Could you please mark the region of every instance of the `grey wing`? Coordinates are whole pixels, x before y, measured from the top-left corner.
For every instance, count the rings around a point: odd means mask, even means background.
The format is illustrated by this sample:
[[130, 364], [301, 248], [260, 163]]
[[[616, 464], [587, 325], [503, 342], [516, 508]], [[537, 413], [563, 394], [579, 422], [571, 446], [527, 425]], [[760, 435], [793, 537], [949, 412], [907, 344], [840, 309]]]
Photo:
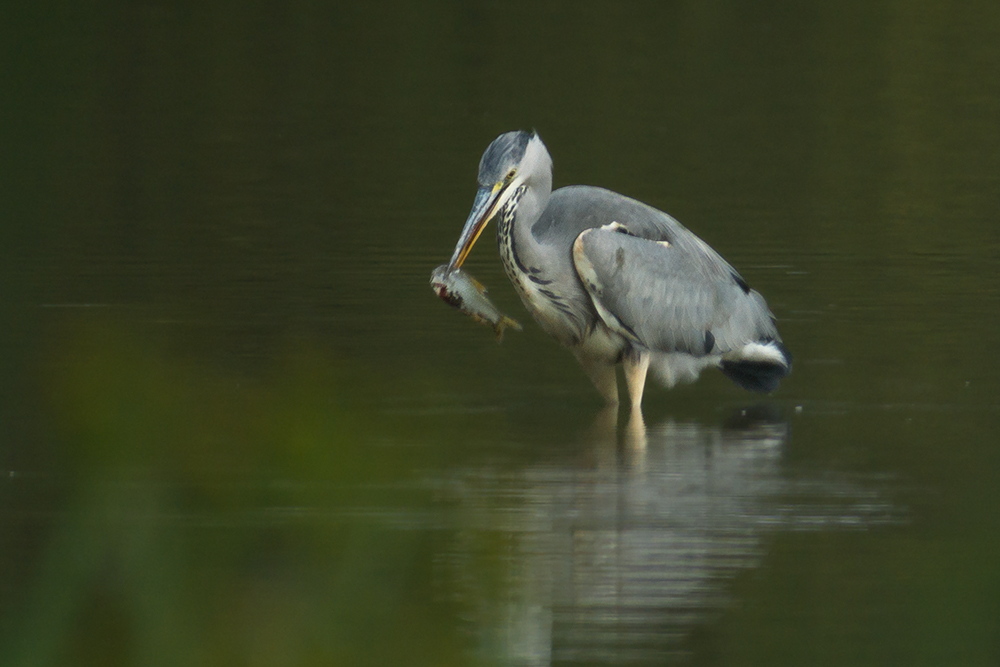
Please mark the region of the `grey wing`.
[[709, 246], [668, 217], [674, 224], [657, 231], [658, 225], [646, 225], [640, 236], [632, 232], [634, 227], [616, 222], [581, 232], [573, 245], [573, 259], [577, 273], [605, 324], [630, 340], [652, 350], [688, 352], [696, 357], [734, 352], [752, 342], [780, 339], [765, 301]]

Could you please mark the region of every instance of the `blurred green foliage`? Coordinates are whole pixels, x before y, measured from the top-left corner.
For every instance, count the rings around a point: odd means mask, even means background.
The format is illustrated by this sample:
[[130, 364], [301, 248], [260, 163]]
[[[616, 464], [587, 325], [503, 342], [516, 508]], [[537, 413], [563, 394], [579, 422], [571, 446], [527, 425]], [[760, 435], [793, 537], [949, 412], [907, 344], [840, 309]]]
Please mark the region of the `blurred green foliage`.
[[[50, 371], [52, 411], [66, 449], [65, 505], [45, 521], [50, 527], [37, 545], [37, 563], [23, 589], [23, 606], [4, 602], [0, 641], [5, 665], [105, 665], [458, 664], [467, 646], [456, 622], [457, 607], [433, 586], [433, 559], [448, 531], [420, 529], [433, 502], [431, 491], [420, 486], [418, 472], [429, 463], [421, 446], [386, 449], [383, 441], [415, 440], [378, 419], [366, 400], [374, 389], [357, 373], [313, 350], [294, 353], [266, 378], [239, 377], [165, 351], [118, 324], [102, 321], [74, 330], [62, 340]], [[3, 549], [31, 549], [7, 536]], [[17, 493], [13, 483], [5, 490], [8, 501]]]

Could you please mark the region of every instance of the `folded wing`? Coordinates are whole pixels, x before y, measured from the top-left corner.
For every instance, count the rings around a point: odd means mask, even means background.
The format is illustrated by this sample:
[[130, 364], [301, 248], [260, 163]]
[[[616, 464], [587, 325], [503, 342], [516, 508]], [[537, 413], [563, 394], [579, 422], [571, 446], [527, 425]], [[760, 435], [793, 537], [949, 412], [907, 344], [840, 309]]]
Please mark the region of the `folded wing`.
[[719, 356], [737, 359], [748, 346], [780, 340], [769, 309], [760, 294], [750, 288], [737, 272], [706, 244], [682, 227], [612, 223], [580, 232], [573, 246], [573, 260], [577, 273], [605, 324], [633, 342], [653, 351], [686, 353], [696, 357]]

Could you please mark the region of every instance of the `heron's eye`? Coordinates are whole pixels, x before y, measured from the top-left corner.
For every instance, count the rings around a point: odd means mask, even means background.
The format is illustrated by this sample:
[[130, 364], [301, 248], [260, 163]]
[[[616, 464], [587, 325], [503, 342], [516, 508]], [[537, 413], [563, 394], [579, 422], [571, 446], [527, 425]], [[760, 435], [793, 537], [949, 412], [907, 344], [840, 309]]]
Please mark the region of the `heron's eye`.
[[513, 179], [516, 174], [516, 169], [512, 168], [507, 174], [505, 180], [509, 182]]

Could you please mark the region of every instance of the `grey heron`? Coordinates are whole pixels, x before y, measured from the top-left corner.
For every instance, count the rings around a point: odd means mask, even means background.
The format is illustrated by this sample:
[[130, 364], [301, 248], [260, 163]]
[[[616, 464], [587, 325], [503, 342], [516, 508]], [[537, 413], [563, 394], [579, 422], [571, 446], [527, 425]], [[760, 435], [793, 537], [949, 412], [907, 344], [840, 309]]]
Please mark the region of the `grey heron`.
[[665, 386], [697, 379], [704, 367], [715, 366], [738, 385], [751, 391], [771, 392], [791, 370], [791, 355], [783, 345], [767, 303], [717, 252], [668, 214], [626, 196], [598, 187], [576, 185], [552, 190], [552, 160], [540, 137], [535, 132], [513, 131], [497, 137], [484, 152], [479, 165], [477, 194], [448, 266], [460, 268], [489, 221], [496, 218], [498, 246], [505, 271], [527, 309], [543, 330], [570, 349], [609, 405], [619, 403], [615, 366], [622, 363], [633, 412], [639, 413], [648, 369], [652, 369]]

